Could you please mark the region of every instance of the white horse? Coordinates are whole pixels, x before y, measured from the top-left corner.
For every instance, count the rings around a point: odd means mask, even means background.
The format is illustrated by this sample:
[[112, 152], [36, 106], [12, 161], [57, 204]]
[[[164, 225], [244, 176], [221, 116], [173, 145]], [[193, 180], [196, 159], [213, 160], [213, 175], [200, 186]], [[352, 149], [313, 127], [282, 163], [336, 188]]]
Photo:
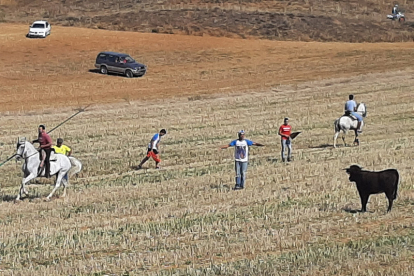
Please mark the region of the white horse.
[[[40, 163], [39, 151], [29, 142], [24, 138], [19, 138], [17, 145], [16, 160], [25, 159], [22, 168], [24, 175], [19, 193], [16, 200], [20, 200], [22, 193], [27, 195], [28, 193], [25, 186], [29, 181], [38, 177], [45, 177], [45, 170], [42, 171], [41, 175], [38, 175], [38, 170]], [[66, 189], [69, 182], [69, 177], [77, 173], [82, 169], [82, 165], [80, 161], [73, 157], [68, 157], [62, 154], [54, 154], [54, 158], [50, 162], [50, 175], [57, 175], [55, 186], [51, 193], [46, 197], [49, 201], [62, 182], [64, 186], [64, 191], [62, 197], [66, 197]], [[67, 178], [64, 176], [68, 174]]]
[[[355, 143], [359, 146], [359, 142], [357, 129], [358, 121], [351, 118], [348, 116], [344, 115], [334, 121], [335, 131], [333, 145], [335, 149], [336, 147], [336, 141], [338, 136], [341, 131], [343, 131], [342, 139], [344, 143], [345, 147], [346, 145], [345, 140], [345, 136], [349, 130], [354, 130], [355, 134], [354, 145]], [[366, 117], [367, 115], [367, 110], [365, 104], [361, 102], [357, 107], [357, 113], [361, 115], [362, 117]], [[362, 128], [365, 122], [361, 122], [361, 130]]]

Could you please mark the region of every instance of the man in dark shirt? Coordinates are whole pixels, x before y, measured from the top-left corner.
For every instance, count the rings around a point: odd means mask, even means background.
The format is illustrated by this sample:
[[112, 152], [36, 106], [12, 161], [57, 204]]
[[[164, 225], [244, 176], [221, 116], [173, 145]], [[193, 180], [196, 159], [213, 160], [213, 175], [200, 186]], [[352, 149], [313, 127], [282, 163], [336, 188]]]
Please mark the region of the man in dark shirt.
[[[48, 178], [50, 177], [50, 156], [52, 149], [52, 140], [48, 134], [47, 133], [44, 125], [39, 125], [38, 132], [38, 139], [33, 141], [33, 143], [37, 142], [40, 143], [41, 154], [42, 158], [40, 166], [40, 172], [43, 167], [45, 164], [45, 177]], [[43, 152], [44, 150], [45, 154], [44, 156]]]

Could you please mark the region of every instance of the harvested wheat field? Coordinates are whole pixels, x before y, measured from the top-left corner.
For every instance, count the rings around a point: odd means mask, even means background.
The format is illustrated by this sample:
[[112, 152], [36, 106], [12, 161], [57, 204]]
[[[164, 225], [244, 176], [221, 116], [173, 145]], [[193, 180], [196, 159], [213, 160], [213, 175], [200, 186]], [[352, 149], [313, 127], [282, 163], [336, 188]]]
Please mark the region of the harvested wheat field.
[[[52, 139], [63, 137], [84, 165], [83, 171], [72, 180], [66, 198], [59, 197], [61, 189], [49, 203], [42, 200], [52, 189], [51, 180], [40, 180], [42, 185], [29, 185], [29, 197], [18, 203], [13, 203], [21, 181], [21, 162], [9, 162], [1, 167], [1, 206], [0, 210], [1, 272], [8, 275], [412, 275], [414, 250], [413, 209], [413, 107], [412, 86], [414, 82], [411, 61], [414, 54], [411, 44], [361, 44], [285, 42], [135, 33], [56, 27], [47, 39], [28, 40], [23, 36], [26, 26], [4, 24], [0, 38], [1, 53], [0, 120], [1, 161], [14, 153], [16, 137], [35, 138], [37, 125], [44, 122], [49, 129], [75, 113], [74, 109], [92, 104], [87, 110], [52, 133]], [[371, 196], [367, 213], [359, 213], [360, 203], [356, 188], [342, 169], [356, 163], [369, 170], [398, 169], [401, 177], [398, 196], [391, 213], [386, 213], [387, 201], [383, 194]], [[338, 149], [332, 149], [333, 121], [342, 114], [344, 103], [350, 93], [367, 104], [368, 115], [360, 147], [343, 146], [340, 139]], [[113, 75], [105, 76], [92, 72], [96, 53], [102, 50], [125, 51], [148, 66], [148, 73], [142, 78], [129, 79]], [[220, 151], [219, 147], [235, 139], [238, 129], [246, 129], [246, 138], [267, 145], [252, 148], [245, 190], [234, 191], [233, 149]], [[289, 117], [294, 131], [303, 131], [293, 142], [294, 162], [281, 163], [278, 129], [285, 115]], [[162, 127], [168, 130], [161, 143], [162, 170], [153, 170], [153, 162], [146, 163], [143, 170], [132, 170], [144, 156], [148, 142]], [[346, 141], [353, 142], [350, 133]]]

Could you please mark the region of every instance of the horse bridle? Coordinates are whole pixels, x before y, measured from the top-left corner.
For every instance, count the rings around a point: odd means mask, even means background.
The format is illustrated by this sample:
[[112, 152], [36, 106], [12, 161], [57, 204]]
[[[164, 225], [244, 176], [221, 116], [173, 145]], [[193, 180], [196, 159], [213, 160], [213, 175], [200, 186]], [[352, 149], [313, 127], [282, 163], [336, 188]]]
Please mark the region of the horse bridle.
[[[37, 150], [36, 152], [31, 155], [30, 155], [25, 158], [24, 158], [22, 154], [19, 154], [17, 153], [13, 156], [17, 156], [25, 160], [30, 157], [35, 155], [39, 153]], [[25, 149], [25, 142], [21, 143], [19, 143], [19, 148], [21, 144], [22, 146], [23, 144], [23, 146]], [[24, 152], [24, 150], [23, 148], [22, 152]]]

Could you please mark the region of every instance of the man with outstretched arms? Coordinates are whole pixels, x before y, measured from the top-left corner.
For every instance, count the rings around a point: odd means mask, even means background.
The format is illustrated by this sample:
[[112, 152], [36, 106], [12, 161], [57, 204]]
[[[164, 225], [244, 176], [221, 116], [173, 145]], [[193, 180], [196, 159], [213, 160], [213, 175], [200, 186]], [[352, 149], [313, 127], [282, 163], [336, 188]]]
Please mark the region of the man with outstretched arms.
[[246, 175], [248, 164], [249, 150], [249, 146], [264, 146], [263, 144], [257, 143], [250, 140], [245, 139], [245, 133], [243, 129], [238, 132], [238, 139], [233, 141], [229, 144], [225, 146], [220, 147], [220, 149], [225, 149], [231, 147], [235, 147], [234, 157], [235, 159], [235, 163], [236, 181], [235, 190], [244, 189], [245, 179], [246, 179]]
[[156, 169], [160, 169], [159, 162], [160, 164], [161, 160], [159, 156], [159, 144], [161, 137], [165, 135], [168, 132], [164, 129], [163, 129], [159, 131], [161, 132], [155, 134], [148, 145], [147, 155], [146, 156], [137, 167], [137, 169], [141, 169], [143, 164], [150, 158], [151, 158], [156, 162], [155, 167]]

